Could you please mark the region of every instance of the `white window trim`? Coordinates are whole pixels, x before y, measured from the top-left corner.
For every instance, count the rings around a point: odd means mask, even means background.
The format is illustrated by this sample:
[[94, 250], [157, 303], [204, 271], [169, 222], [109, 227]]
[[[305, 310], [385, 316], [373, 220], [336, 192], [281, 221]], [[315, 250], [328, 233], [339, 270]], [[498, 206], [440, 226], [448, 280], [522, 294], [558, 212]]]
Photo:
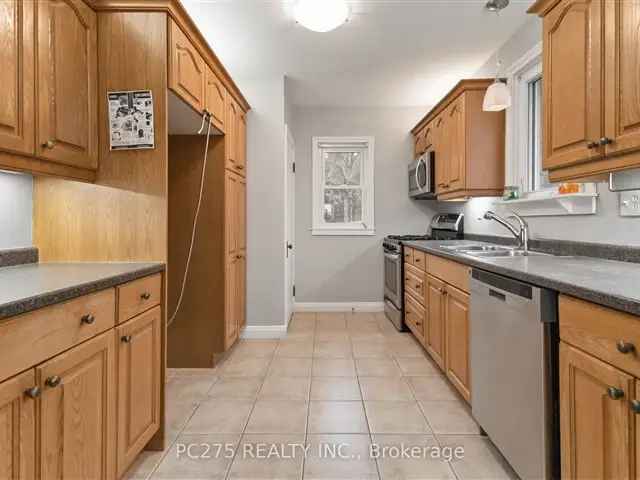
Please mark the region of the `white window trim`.
[[[312, 202], [312, 236], [375, 236], [375, 216], [374, 212], [375, 196], [374, 172], [375, 168], [375, 138], [368, 136], [361, 137], [313, 137], [312, 144], [313, 197]], [[339, 147], [340, 145], [347, 146], [361, 145], [367, 147], [367, 157], [365, 158], [363, 170], [364, 175], [363, 190], [363, 221], [356, 224], [334, 226], [323, 222], [323, 176], [321, 149], [321, 144], [329, 144]]]

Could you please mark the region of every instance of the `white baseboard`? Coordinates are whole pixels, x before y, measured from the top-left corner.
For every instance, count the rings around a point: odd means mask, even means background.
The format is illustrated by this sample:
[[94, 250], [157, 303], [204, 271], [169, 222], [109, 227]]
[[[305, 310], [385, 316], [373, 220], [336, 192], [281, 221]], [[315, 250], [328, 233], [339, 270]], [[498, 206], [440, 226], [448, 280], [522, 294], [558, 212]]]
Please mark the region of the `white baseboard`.
[[294, 306], [294, 311], [299, 312], [349, 312], [353, 311], [358, 312], [384, 312], [384, 302], [346, 302], [342, 303], [336, 302], [332, 303], [328, 302], [320, 302], [316, 303], [311, 302], [307, 303], [296, 303]]
[[246, 339], [277, 339], [282, 338], [286, 335], [287, 331], [287, 326], [280, 325], [278, 326], [247, 326], [241, 333], [241, 338]]

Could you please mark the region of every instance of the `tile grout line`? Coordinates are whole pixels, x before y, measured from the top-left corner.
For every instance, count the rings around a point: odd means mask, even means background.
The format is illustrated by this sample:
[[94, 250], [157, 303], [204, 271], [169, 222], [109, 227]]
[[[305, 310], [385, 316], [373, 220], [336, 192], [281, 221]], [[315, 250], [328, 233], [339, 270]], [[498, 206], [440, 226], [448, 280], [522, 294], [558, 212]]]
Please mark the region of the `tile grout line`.
[[[305, 453], [303, 457], [300, 476], [300, 480], [304, 480], [307, 453], [306, 452], [306, 447], [308, 443], [309, 429], [310, 406], [311, 398], [311, 393], [313, 378], [313, 370], [315, 362], [315, 358], [312, 351], [311, 371], [309, 377], [309, 387], [307, 407], [307, 413], [305, 427], [304, 439], [303, 441], [305, 449]], [[317, 312], [314, 315], [313, 331], [312, 335], [313, 343], [313, 348], [315, 352], [315, 344], [317, 328]]]

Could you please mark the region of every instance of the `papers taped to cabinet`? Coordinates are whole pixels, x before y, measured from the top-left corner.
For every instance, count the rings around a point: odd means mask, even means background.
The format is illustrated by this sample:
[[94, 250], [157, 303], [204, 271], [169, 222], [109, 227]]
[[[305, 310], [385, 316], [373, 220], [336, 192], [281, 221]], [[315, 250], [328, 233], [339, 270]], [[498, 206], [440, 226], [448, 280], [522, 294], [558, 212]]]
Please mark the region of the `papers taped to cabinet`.
[[107, 92], [108, 102], [110, 137], [110, 150], [153, 149], [155, 145], [154, 134], [154, 110], [152, 93], [149, 89], [139, 91], [129, 91]]

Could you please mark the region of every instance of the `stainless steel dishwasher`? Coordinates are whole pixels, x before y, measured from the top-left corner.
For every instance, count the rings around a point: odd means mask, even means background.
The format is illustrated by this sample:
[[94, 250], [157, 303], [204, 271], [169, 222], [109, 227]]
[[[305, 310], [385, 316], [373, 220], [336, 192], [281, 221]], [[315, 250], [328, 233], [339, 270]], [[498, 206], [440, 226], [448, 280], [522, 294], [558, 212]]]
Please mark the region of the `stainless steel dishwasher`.
[[558, 404], [558, 348], [557, 293], [474, 268], [471, 275], [470, 324], [472, 415], [522, 479], [553, 479], [560, 478]]

